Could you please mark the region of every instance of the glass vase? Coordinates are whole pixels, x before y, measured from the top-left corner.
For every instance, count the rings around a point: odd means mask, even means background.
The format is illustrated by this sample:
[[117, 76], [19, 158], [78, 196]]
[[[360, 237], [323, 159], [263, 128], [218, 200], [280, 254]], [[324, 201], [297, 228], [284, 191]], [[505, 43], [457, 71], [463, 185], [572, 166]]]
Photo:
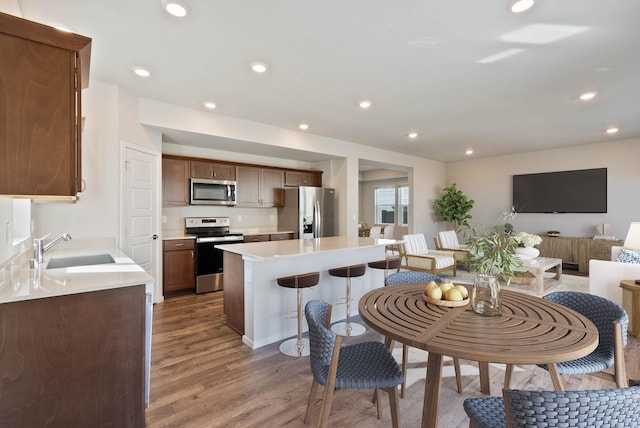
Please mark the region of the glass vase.
[[500, 286], [496, 276], [478, 274], [475, 279], [471, 297], [471, 304], [474, 312], [486, 316], [496, 316], [500, 314], [500, 306], [501, 302], [500, 293]]

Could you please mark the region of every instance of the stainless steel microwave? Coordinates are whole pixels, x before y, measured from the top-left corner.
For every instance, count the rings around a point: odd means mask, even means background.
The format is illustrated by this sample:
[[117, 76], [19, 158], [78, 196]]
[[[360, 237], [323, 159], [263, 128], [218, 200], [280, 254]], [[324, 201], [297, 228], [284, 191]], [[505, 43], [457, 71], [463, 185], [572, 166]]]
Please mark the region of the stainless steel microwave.
[[190, 181], [190, 205], [219, 205], [232, 206], [236, 205], [236, 182], [227, 180], [202, 179], [192, 178]]

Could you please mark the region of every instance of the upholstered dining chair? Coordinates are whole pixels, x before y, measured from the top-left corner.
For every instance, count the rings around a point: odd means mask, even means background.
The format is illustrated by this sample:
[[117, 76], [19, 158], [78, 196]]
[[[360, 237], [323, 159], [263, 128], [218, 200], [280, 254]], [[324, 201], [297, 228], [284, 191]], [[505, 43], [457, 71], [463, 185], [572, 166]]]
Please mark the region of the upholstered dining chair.
[[381, 416], [381, 404], [380, 389], [386, 391], [389, 395], [392, 424], [394, 428], [400, 428], [399, 402], [397, 388], [403, 381], [402, 371], [385, 345], [381, 342], [365, 342], [341, 347], [341, 337], [329, 329], [331, 314], [331, 305], [321, 300], [312, 300], [305, 305], [305, 314], [309, 328], [310, 352], [310, 362], [313, 379], [304, 421], [308, 424], [311, 412], [320, 385], [324, 385], [324, 390], [317, 427], [326, 427], [335, 389], [375, 389], [378, 420]]
[[[392, 245], [386, 245], [385, 249], [387, 257], [395, 257], [399, 255], [399, 249], [397, 243]], [[394, 239], [395, 225], [386, 225], [383, 231], [383, 239]]]
[[[470, 250], [466, 249], [464, 245], [460, 244], [455, 230], [450, 230], [446, 231], [442, 231], [438, 232], [438, 235], [434, 236], [435, 250], [449, 251], [453, 252], [456, 262], [460, 264], [465, 263], [467, 258], [470, 254]], [[468, 262], [466, 264], [467, 271], [469, 269]]]
[[[615, 382], [617, 387], [625, 387], [629, 385], [625, 366], [624, 351], [627, 341], [628, 316], [625, 310], [618, 304], [602, 297], [586, 293], [567, 291], [549, 293], [544, 298], [567, 307], [585, 316], [596, 325], [599, 335], [599, 345], [591, 354], [578, 359], [565, 362], [555, 363], [555, 369], [559, 376], [555, 377], [560, 384], [554, 384], [555, 390], [564, 390], [564, 383], [560, 375], [592, 374]], [[505, 380], [505, 388], [508, 388], [514, 366], [508, 365]], [[603, 371], [613, 366], [615, 370], [613, 374]], [[551, 370], [547, 365], [538, 365], [546, 370]]]
[[453, 253], [449, 251], [429, 250], [427, 246], [425, 238], [423, 234], [412, 234], [410, 235], [403, 235], [402, 239], [403, 243], [399, 245], [400, 255], [404, 261], [403, 269], [428, 272], [434, 274], [451, 270], [456, 277], [456, 263]]
[[374, 238], [382, 238], [382, 230], [381, 226], [374, 226], [370, 228], [369, 237]]
[[[442, 278], [436, 275], [425, 272], [409, 271], [403, 271], [391, 274], [385, 279], [385, 286], [390, 286], [394, 285], [420, 283], [427, 283], [433, 280], [438, 283], [443, 282]], [[402, 346], [402, 361], [401, 366], [403, 374], [403, 382], [401, 388], [400, 397], [404, 399], [406, 388], [406, 384], [408, 361], [408, 345], [404, 344]], [[455, 369], [456, 381], [458, 392], [462, 393], [462, 383], [460, 366], [458, 358], [453, 359]], [[391, 339], [388, 344], [391, 350], [393, 347], [393, 342]]]
[[463, 407], [470, 420], [469, 428], [499, 428], [584, 427], [606, 426], [611, 427], [640, 427], [640, 386], [624, 388], [570, 391], [503, 390], [503, 397], [490, 397], [470, 398], [464, 401]]

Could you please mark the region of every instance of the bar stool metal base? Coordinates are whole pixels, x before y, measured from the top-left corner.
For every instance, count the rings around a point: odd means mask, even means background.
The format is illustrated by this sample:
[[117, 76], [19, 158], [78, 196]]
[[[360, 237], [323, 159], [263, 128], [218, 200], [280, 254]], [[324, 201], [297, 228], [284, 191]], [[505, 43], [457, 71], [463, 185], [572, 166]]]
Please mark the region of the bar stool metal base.
[[310, 355], [310, 347], [308, 338], [302, 338], [302, 348], [300, 351], [298, 348], [298, 341], [297, 337], [284, 341], [280, 344], [279, 348], [280, 352], [288, 356], [293, 357], [304, 357]]
[[357, 336], [363, 334], [366, 330], [364, 326], [360, 324], [351, 322], [351, 331], [347, 332], [347, 322], [339, 322], [331, 326], [331, 330], [335, 333], [342, 336]]
[[297, 317], [297, 336], [291, 339], [286, 340], [280, 344], [279, 349], [284, 354], [293, 357], [302, 357], [310, 355], [310, 347], [308, 338], [302, 338], [302, 325], [303, 303], [302, 292], [303, 288], [307, 288], [317, 285], [319, 281], [319, 272], [309, 272], [309, 273], [294, 275], [286, 277], [277, 278], [277, 285], [288, 288], [293, 288], [296, 290], [297, 298], [296, 319]]

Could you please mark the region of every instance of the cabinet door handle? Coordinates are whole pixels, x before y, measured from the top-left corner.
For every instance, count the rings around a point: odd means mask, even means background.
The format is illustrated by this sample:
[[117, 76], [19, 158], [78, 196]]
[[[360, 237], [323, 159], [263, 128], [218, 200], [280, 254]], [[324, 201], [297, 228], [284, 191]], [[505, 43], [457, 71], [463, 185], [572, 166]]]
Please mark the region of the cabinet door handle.
[[185, 245], [182, 243], [178, 243], [174, 245], [177, 247], [180, 247]]

